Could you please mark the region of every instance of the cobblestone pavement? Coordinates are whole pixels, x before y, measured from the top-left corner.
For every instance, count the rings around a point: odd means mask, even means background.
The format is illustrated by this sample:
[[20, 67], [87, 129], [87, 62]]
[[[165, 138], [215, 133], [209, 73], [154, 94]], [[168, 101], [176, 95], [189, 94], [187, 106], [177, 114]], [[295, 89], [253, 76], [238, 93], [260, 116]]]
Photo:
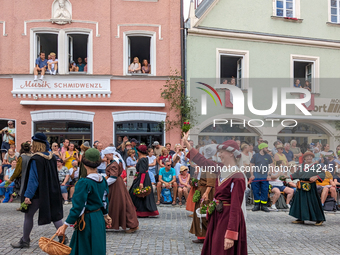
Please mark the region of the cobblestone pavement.
[[[248, 254], [340, 254], [339, 233], [339, 225], [340, 214], [328, 213], [325, 215], [327, 220], [322, 227], [315, 226], [310, 223], [303, 225], [290, 224], [293, 218], [289, 216], [287, 212], [273, 212], [269, 213], [248, 211], [247, 225], [248, 237]], [[124, 232], [107, 232], [107, 250], [108, 254], [188, 254], [200, 254], [202, 244], [194, 244], [190, 241], [195, 237], [188, 232], [191, 224], [191, 219], [188, 212], [184, 208], [168, 206], [161, 206], [159, 209], [160, 214], [159, 218], [147, 218], [139, 219], [140, 223], [140, 230], [133, 234], [127, 234]], [[38, 248], [38, 241], [41, 236], [49, 237], [53, 235], [55, 231], [53, 224], [37, 227], [37, 218], [31, 236], [31, 248], [24, 250], [12, 249], [9, 243], [19, 240], [22, 234], [23, 214], [15, 210], [18, 206], [17, 202], [12, 204], [0, 204], [0, 224], [1, 228], [0, 237], [0, 254], [45, 254]], [[71, 207], [71, 205], [64, 206], [66, 216]], [[71, 239], [72, 229], [67, 229], [67, 234]]]

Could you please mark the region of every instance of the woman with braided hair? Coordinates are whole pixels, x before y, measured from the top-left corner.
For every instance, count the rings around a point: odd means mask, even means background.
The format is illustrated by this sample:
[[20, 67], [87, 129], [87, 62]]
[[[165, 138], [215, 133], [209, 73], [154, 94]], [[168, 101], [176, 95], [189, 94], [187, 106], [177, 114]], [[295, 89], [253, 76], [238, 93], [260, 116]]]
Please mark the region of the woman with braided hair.
[[206, 255], [219, 254], [229, 255], [233, 254], [242, 255], [247, 254], [247, 241], [245, 217], [246, 217], [246, 212], [244, 195], [247, 183], [247, 179], [243, 172], [241, 172], [237, 165], [239, 159], [241, 155], [238, 144], [232, 140], [228, 140], [217, 146], [218, 154], [222, 163], [217, 165], [221, 168], [217, 169], [214, 161], [207, 159], [191, 146], [188, 141], [188, 133], [186, 133], [183, 138], [184, 145], [189, 149], [189, 154], [186, 156], [200, 167], [205, 167], [208, 169], [214, 166], [217, 171], [215, 188], [214, 201], [216, 204], [215, 210], [211, 205], [211, 211], [207, 210], [208, 222], [209, 222], [205, 240], [202, 250], [202, 254]]

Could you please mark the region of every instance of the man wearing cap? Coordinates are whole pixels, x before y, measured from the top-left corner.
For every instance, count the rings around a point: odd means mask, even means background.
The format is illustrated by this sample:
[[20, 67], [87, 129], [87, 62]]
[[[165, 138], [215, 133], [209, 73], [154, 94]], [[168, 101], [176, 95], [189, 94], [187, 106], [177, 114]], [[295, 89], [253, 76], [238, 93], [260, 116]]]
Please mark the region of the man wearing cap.
[[2, 144], [1, 147], [2, 155], [2, 159], [4, 159], [6, 153], [10, 148], [10, 144], [15, 144], [15, 136], [16, 132], [14, 126], [14, 122], [12, 121], [8, 121], [8, 127], [2, 129], [0, 132], [3, 136]]
[[128, 157], [128, 151], [132, 148], [131, 143], [127, 140], [123, 142], [121, 147], [118, 151], [119, 153], [122, 157], [125, 162]]
[[93, 144], [93, 148], [97, 149], [97, 146], [99, 142], [97, 139]]
[[311, 221], [316, 221], [315, 225], [320, 226], [325, 221], [325, 217], [323, 212], [322, 205], [320, 198], [317, 192], [317, 187], [315, 182], [320, 179], [321, 183], [325, 177], [325, 172], [320, 169], [320, 164], [313, 163], [313, 158], [316, 156], [311, 152], [306, 152], [303, 156], [304, 162], [301, 167], [296, 172], [292, 173], [291, 178], [292, 180], [296, 179], [300, 179], [297, 185], [297, 191], [294, 197], [291, 208], [288, 214], [298, 219], [292, 222], [298, 224], [304, 224], [304, 221], [308, 220]]
[[251, 186], [254, 195], [254, 199], [255, 205], [252, 211], [257, 211], [261, 210], [267, 212], [269, 212], [267, 205], [269, 186], [269, 180], [271, 179], [270, 174], [268, 174], [273, 167], [273, 162], [271, 157], [268, 153], [268, 144], [262, 143], [258, 146], [259, 150], [259, 153], [254, 154], [251, 160], [251, 175], [250, 180], [252, 181]]
[[134, 138], [133, 137], [130, 141], [131, 143], [132, 149], [135, 150], [136, 156], [137, 159], [138, 157], [138, 153], [136, 145], [137, 145], [138, 141]]
[[[103, 152], [103, 153], [110, 163], [108, 165], [106, 169], [106, 174], [108, 177], [107, 182], [109, 186], [109, 192], [108, 196], [109, 200], [109, 214], [112, 219], [112, 225], [111, 229], [119, 230], [120, 226], [128, 233], [132, 233], [138, 230], [139, 223], [137, 217], [136, 210], [121, 175], [124, 169], [122, 159], [118, 157], [115, 151], [115, 147], [107, 147]], [[129, 228], [129, 230], [125, 229]]]
[[[23, 235], [19, 242], [11, 244], [13, 248], [27, 248], [30, 244], [30, 236], [33, 226], [33, 217], [39, 208], [38, 225], [45, 225], [53, 222], [56, 228], [57, 229], [63, 225], [63, 211], [62, 198], [59, 181], [56, 159], [51, 152], [48, 152], [49, 148], [49, 144], [46, 136], [42, 133], [36, 133], [32, 138], [32, 150], [34, 153], [29, 163], [24, 183], [24, 187], [21, 196], [21, 202], [28, 205], [28, 209], [25, 215], [23, 230]], [[63, 236], [59, 236], [59, 242], [62, 242]], [[64, 243], [68, 241], [67, 237]]]
[[151, 145], [154, 146], [154, 154], [157, 158], [158, 157], [160, 156], [162, 152], [163, 146], [160, 145], [158, 141], [153, 141], [155, 142]]

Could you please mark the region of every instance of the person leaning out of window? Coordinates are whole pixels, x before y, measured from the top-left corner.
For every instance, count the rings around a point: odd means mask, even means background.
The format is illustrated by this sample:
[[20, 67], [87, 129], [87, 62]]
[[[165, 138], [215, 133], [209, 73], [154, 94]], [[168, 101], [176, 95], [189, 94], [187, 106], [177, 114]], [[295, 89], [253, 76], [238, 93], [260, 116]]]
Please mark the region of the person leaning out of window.
[[142, 73], [149, 74], [151, 73], [151, 65], [147, 62], [149, 61], [145, 59], [143, 60], [142, 69]]
[[133, 60], [133, 64], [132, 62], [128, 69], [128, 72], [131, 73], [141, 73], [141, 65], [139, 61], [139, 58], [137, 57], [136, 56]]

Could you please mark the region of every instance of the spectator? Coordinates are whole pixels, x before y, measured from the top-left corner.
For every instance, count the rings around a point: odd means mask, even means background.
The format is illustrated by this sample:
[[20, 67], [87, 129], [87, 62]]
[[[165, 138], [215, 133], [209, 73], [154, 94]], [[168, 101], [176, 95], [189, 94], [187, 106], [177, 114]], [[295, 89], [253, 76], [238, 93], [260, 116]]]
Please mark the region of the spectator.
[[57, 166], [59, 181], [61, 192], [62, 196], [64, 200], [64, 204], [67, 205], [68, 203], [68, 193], [67, 189], [68, 181], [70, 176], [69, 169], [68, 171], [67, 167], [63, 166], [63, 160], [59, 158], [57, 160]]
[[294, 87], [297, 88], [301, 88], [302, 87], [300, 83], [300, 81], [298, 78], [295, 82]]
[[188, 140], [188, 141], [192, 148], [194, 148], [194, 144], [193, 140]]
[[154, 146], [154, 155], [157, 157], [161, 156], [162, 152], [162, 150], [164, 147], [160, 145], [158, 141], [153, 141], [155, 142], [151, 145]]
[[72, 60], [69, 66], [69, 71], [72, 72], [78, 72], [79, 70], [79, 68], [73, 60]]
[[311, 85], [309, 81], [307, 80], [306, 79], [304, 87], [302, 88], [304, 88], [311, 92]]
[[283, 154], [285, 155], [288, 162], [290, 162], [294, 160], [294, 155], [292, 151], [290, 149], [290, 145], [289, 143], [285, 143], [284, 146]]
[[275, 155], [277, 152], [277, 146], [281, 144], [282, 144], [282, 142], [278, 140], [274, 142], [273, 146], [274, 146], [272, 150], [271, 151], [273, 156], [275, 156]]
[[133, 60], [133, 64], [132, 62], [128, 69], [128, 72], [131, 73], [141, 73], [141, 64], [139, 62], [139, 58], [137, 57], [136, 56]]
[[75, 186], [77, 182], [79, 179], [79, 172], [78, 162], [77, 160], [73, 160], [72, 163], [72, 168], [69, 169], [69, 179], [70, 191], [69, 202], [72, 203], [72, 198], [75, 190]]
[[9, 149], [7, 155], [6, 153], [7, 157], [6, 159], [5, 157], [4, 164], [11, 164], [13, 160], [17, 161], [17, 157], [14, 152], [13, 149]]
[[325, 171], [325, 177], [323, 181], [322, 182], [319, 180], [316, 181], [317, 189], [318, 194], [321, 195], [321, 199], [322, 207], [324, 207], [324, 204], [329, 193], [330, 193], [331, 198], [332, 196], [337, 202], [337, 197], [336, 184], [333, 180], [333, 175], [329, 171]]
[[[252, 154], [248, 151], [250, 150], [250, 146], [244, 143], [244, 144], [241, 145], [241, 158], [239, 164], [240, 168], [241, 167], [243, 166], [246, 171], [250, 166], [250, 162], [252, 157]], [[248, 178], [251, 176], [247, 176]], [[249, 171], [246, 172], [249, 173]]]
[[138, 155], [137, 147], [136, 147], [138, 143], [138, 141], [134, 138], [133, 137], [130, 141], [131, 143], [132, 149], [136, 151], [135, 152], [136, 158], [140, 157]]
[[151, 172], [155, 177], [156, 175], [156, 156], [155, 156], [152, 148], [149, 148], [148, 151], [148, 155], [147, 157], [149, 161], [149, 172]]
[[160, 196], [162, 188], [173, 189], [173, 201], [172, 205], [176, 205], [177, 192], [177, 188], [178, 186], [176, 180], [176, 175], [175, 171], [171, 166], [171, 161], [166, 159], [165, 163], [165, 167], [162, 167], [159, 172], [159, 181], [157, 184], [157, 203], [155, 204], [159, 205], [160, 203]]
[[249, 143], [249, 149], [248, 150], [251, 155], [251, 158], [254, 154], [254, 145], [251, 143]]
[[5, 196], [5, 198], [0, 202], [4, 203], [8, 203], [7, 202], [11, 203], [13, 201], [13, 197], [12, 195], [14, 191], [14, 189], [15, 183], [13, 182], [6, 188], [4, 188], [5, 185], [7, 181], [10, 181], [10, 179], [12, 176], [15, 170], [17, 162], [18, 161], [14, 160], [11, 163], [11, 167], [6, 170], [4, 177], [4, 183], [3, 181], [0, 185], [0, 196]]
[[[235, 141], [238, 145], [240, 149], [241, 146], [241, 141], [240, 140], [235, 140]], [[215, 144], [217, 143], [215, 142], [214, 142]]]
[[65, 166], [68, 170], [69, 169], [72, 167], [72, 161], [75, 160], [79, 160], [78, 156], [78, 152], [75, 148], [75, 145], [72, 143], [70, 143], [66, 152], [62, 153], [62, 159], [65, 164]]
[[291, 146], [290, 150], [292, 151], [294, 156], [294, 160], [297, 162], [299, 162], [299, 157], [303, 156], [302, 155], [300, 148], [295, 145], [297, 145], [297, 141], [295, 140], [293, 140], [290, 142]]
[[51, 54], [50, 52], [51, 59], [47, 61], [48, 65], [48, 69], [50, 74], [52, 75], [56, 75], [56, 73], [58, 69], [58, 59], [56, 59], [56, 55], [53, 51]]
[[255, 153], [253, 154], [258, 153], [259, 153], [259, 148], [258, 147], [262, 142], [263, 144], [263, 138], [262, 137], [258, 137], [257, 144], [257, 146], [254, 146], [254, 151]]
[[43, 80], [45, 72], [46, 72], [47, 66], [47, 59], [45, 59], [45, 54], [44, 52], [40, 52], [40, 56], [37, 58], [35, 63], [36, 65], [34, 69], [34, 81], [37, 81], [38, 79], [38, 73], [42, 73], [41, 74], [40, 80]]
[[181, 165], [180, 161], [180, 157], [176, 155], [174, 155], [173, 161], [173, 165], [175, 170], [176, 176], [176, 180], [178, 184], [179, 182], [178, 177], [180, 173], [180, 169], [182, 165]]
[[281, 192], [283, 192], [288, 195], [287, 196], [286, 203], [288, 208], [290, 208], [290, 202], [294, 194], [294, 189], [284, 186], [284, 182], [279, 179], [280, 176], [284, 176], [287, 174], [283, 172], [283, 168], [282, 167], [283, 165], [281, 160], [277, 160], [279, 161], [276, 161], [276, 167], [280, 167], [280, 171], [272, 171], [269, 175], [270, 178], [271, 176], [271, 180], [269, 182], [270, 185], [272, 185], [272, 189], [271, 190], [274, 195], [272, 199], [272, 205], [270, 209], [276, 211], [278, 211], [275, 204], [276, 202], [279, 198], [281, 194]]
[[[20, 155], [20, 153], [16, 151], [16, 147], [15, 144], [11, 144], [10, 147], [11, 150], [14, 151], [14, 154], [17, 159]], [[3, 157], [4, 161], [6, 161], [7, 163], [5, 164], [11, 164], [9, 163], [8, 163], [8, 155], [9, 157], [8, 151], [5, 155], [4, 159]]]
[[86, 65], [84, 67], [84, 72], [87, 72], [88, 71], [87, 62], [87, 57], [83, 59], [85, 60], [84, 61]]
[[[251, 210], [255, 211], [262, 210], [266, 212], [270, 212], [267, 206], [269, 183], [270, 178], [268, 175], [268, 171], [269, 167], [273, 167], [272, 164], [272, 159], [268, 153], [268, 145], [265, 143], [261, 143], [258, 147], [260, 151], [253, 156], [251, 160], [251, 175], [250, 180], [255, 182], [251, 182], [251, 187], [253, 191], [254, 197], [255, 207]], [[267, 170], [264, 168], [267, 167]]]
[[162, 151], [162, 153], [158, 160], [158, 164], [163, 168], [166, 160], [169, 160], [171, 162], [172, 157], [170, 156], [167, 148], [163, 148]]
[[6, 152], [10, 149], [10, 145], [13, 144], [15, 144], [15, 138], [16, 132], [13, 121], [8, 121], [8, 127], [2, 129], [0, 132], [2, 135], [2, 143], [1, 147], [2, 155], [2, 159], [4, 159], [5, 155]]
[[322, 148], [321, 155], [321, 156], [325, 158], [330, 155], [333, 156], [335, 156], [333, 151], [329, 149], [331, 148], [330, 147], [329, 144], [324, 144]]
[[97, 145], [97, 149], [100, 153], [102, 162], [101, 163], [97, 168], [99, 174], [105, 174], [105, 170], [107, 165], [107, 160], [104, 154], [103, 153], [103, 144], [99, 142]]
[[85, 64], [84, 65], [83, 61], [81, 57], [78, 57], [77, 62], [78, 60], [77, 68], [78, 66], [78, 71], [80, 72], [84, 72]]
[[177, 155], [180, 159], [180, 163], [183, 167], [183, 165], [186, 166], [188, 165], [189, 160], [186, 156], [186, 152], [185, 154], [184, 150], [180, 144], [176, 144], [175, 147], [175, 154], [172, 155], [172, 158], [175, 158]]
[[142, 73], [150, 74], [151, 72], [151, 66], [146, 59], [143, 60]]
[[128, 141], [125, 142], [124, 141], [121, 147], [120, 151], [119, 151], [124, 161], [126, 162], [127, 158], [129, 157], [128, 155], [128, 151], [132, 149], [131, 143]]
[[135, 155], [136, 155], [135, 151], [132, 149], [131, 148], [128, 152], [128, 158], [126, 160], [126, 164], [128, 168], [132, 167], [136, 167], [137, 161], [139, 161], [135, 159]]
[[236, 86], [236, 80], [234, 76], [233, 75], [230, 81], [230, 85]]
[[288, 165], [288, 161], [284, 153], [283, 152], [284, 148], [283, 148], [282, 144], [278, 144], [277, 147], [277, 152], [274, 157], [274, 161], [281, 161], [283, 166], [287, 166]]
[[52, 152], [56, 157], [61, 158], [62, 156], [60, 151], [58, 147], [58, 144], [56, 143], [52, 143]]
[[99, 141], [95, 141], [93, 145], [93, 148], [97, 149], [97, 144], [98, 146]]
[[166, 143], [165, 145], [166, 149], [167, 147], [168, 153], [171, 157], [175, 154], [175, 151], [171, 150], [171, 143]]
[[65, 153], [68, 149], [68, 147], [70, 143], [69, 139], [64, 139], [63, 143], [63, 147], [61, 149], [61, 154]]
[[189, 170], [187, 166], [181, 166], [180, 169], [180, 173], [178, 177], [179, 179], [178, 191], [179, 203], [180, 207], [182, 204], [182, 196], [186, 197], [185, 198], [185, 201], [187, 201], [188, 194], [190, 190], [190, 186], [189, 182], [190, 178], [190, 174], [188, 174], [188, 170]]
[[205, 136], [205, 140], [204, 138], [203, 143], [204, 145], [208, 145], [212, 143], [212, 140], [208, 137], [210, 136]]
[[85, 154], [85, 153], [89, 148], [90, 150], [90, 143], [87, 141], [80, 146], [81, 151], [79, 157], [79, 174], [79, 178], [85, 178], [87, 175], [87, 171], [85, 166], [83, 162], [83, 158]]

